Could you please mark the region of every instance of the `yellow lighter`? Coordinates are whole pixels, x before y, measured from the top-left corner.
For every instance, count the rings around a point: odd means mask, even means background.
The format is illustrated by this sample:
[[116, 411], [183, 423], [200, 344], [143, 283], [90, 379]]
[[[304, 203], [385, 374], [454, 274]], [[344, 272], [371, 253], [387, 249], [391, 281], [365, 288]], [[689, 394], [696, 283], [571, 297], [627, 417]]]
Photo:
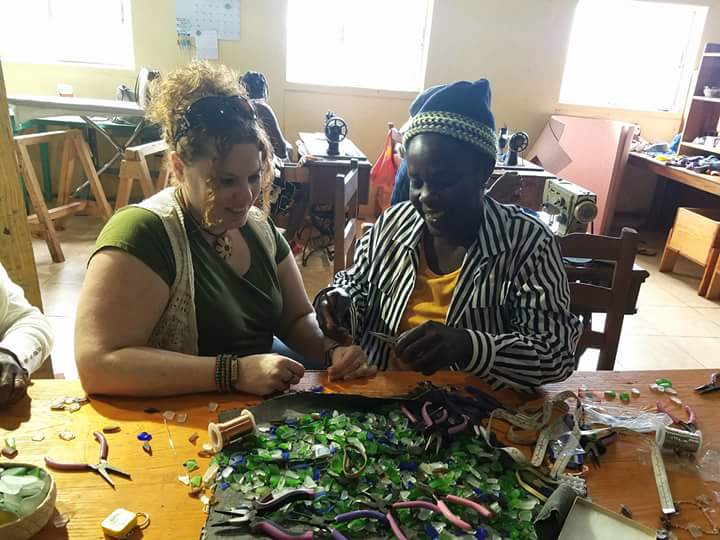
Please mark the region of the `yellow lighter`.
[[150, 519], [148, 514], [139, 512], [137, 513], [120, 508], [112, 512], [101, 524], [103, 531], [108, 537], [122, 539], [127, 538], [132, 531], [136, 528], [143, 529], [149, 525]]

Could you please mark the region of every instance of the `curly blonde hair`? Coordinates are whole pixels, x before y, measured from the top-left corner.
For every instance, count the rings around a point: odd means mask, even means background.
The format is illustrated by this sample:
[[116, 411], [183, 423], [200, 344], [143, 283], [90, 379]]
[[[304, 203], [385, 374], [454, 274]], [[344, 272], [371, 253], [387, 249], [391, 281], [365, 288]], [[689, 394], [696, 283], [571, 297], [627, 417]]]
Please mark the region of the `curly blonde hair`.
[[[175, 151], [185, 164], [189, 164], [204, 159], [210, 159], [214, 169], [234, 144], [249, 143], [257, 143], [261, 154], [261, 207], [267, 211], [269, 204], [269, 195], [273, 179], [272, 157], [273, 153], [269, 139], [262, 125], [257, 119], [235, 122], [231, 134], [221, 136], [211, 136], [202, 128], [192, 129], [175, 141], [177, 129], [188, 107], [199, 99], [210, 96], [231, 96], [236, 95], [247, 97], [245, 89], [239, 84], [237, 74], [223, 65], [213, 65], [205, 61], [194, 61], [187, 66], [176, 70], [167, 76], [155, 81], [151, 87], [151, 98], [148, 118], [161, 126], [163, 136], [171, 151]], [[209, 178], [208, 183], [208, 192], [203, 219], [208, 226], [218, 225], [209, 219], [214, 203], [214, 178]]]

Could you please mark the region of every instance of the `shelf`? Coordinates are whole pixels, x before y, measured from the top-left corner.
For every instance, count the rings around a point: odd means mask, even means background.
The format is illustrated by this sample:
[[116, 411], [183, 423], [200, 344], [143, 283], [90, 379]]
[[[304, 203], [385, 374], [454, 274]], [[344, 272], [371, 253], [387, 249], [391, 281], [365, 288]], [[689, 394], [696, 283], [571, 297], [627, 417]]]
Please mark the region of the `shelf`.
[[714, 154], [720, 155], [720, 147], [715, 147], [715, 148], [689, 142], [681, 142], [680, 145], [700, 151], [702, 151]]
[[703, 53], [703, 57], [715, 57], [720, 58], [720, 52], [714, 52], [710, 53]]
[[716, 98], [701, 96], [693, 96], [693, 100], [699, 101], [716, 103], [720, 103], [720, 98]]

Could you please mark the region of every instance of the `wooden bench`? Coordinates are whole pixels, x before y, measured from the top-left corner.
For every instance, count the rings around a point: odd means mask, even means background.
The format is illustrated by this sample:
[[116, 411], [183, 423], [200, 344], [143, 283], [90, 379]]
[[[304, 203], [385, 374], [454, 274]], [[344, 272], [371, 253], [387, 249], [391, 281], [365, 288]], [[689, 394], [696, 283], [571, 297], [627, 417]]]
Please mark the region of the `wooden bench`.
[[[19, 168], [24, 179], [28, 194], [35, 213], [26, 217], [31, 232], [40, 233], [46, 241], [53, 262], [63, 262], [65, 258], [57, 234], [54, 222], [79, 213], [98, 215], [106, 222], [111, 216], [112, 211], [94, 166], [88, 145], [79, 130], [58, 131], [16, 136], [15, 143]], [[61, 140], [63, 145], [63, 151], [58, 189], [57, 206], [48, 209], [39, 180], [31, 159], [29, 149], [34, 145], [51, 142]], [[76, 159], [87, 177], [91, 192], [95, 200], [76, 200], [71, 202], [71, 185]]]
[[166, 151], [168, 146], [164, 139], [127, 148], [124, 152], [120, 166], [118, 190], [117, 192], [115, 210], [124, 207], [128, 204], [134, 181], [138, 179], [145, 199], [166, 187], [169, 177], [170, 167], [166, 160], [163, 160], [158, 177], [154, 183], [146, 160], [147, 156], [158, 154]]

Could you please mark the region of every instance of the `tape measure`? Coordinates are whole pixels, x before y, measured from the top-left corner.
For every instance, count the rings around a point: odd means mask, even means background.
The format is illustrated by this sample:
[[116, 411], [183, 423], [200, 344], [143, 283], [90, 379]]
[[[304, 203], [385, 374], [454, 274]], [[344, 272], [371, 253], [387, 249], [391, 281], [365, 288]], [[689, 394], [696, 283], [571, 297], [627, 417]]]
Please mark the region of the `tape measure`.
[[657, 488], [663, 514], [667, 515], [676, 513], [676, 511], [671, 492], [661, 451], [655, 441], [650, 441], [650, 448], [651, 460]]

